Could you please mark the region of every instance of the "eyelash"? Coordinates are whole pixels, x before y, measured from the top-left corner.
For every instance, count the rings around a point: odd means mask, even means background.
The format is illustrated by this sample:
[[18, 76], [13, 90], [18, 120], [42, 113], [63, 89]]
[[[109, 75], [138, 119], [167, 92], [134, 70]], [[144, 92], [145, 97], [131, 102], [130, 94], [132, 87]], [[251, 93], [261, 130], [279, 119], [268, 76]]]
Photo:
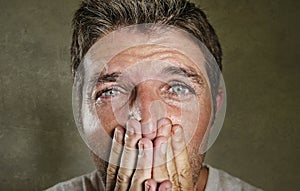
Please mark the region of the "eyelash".
[[174, 92], [171, 92], [171, 88], [177, 87], [186, 88], [187, 91], [188, 89], [188, 93], [186, 94], [190, 93], [195, 94], [195, 90], [186, 84], [185, 83], [174, 81], [176, 82], [171, 82], [171, 84], [169, 84], [167, 90], [169, 94], [174, 95], [179, 97], [182, 96]]
[[[165, 91], [169, 95], [178, 97], [183, 96], [190, 93], [193, 94], [195, 94], [195, 90], [191, 87], [184, 83], [176, 81], [172, 81], [174, 82], [171, 82], [162, 88], [161, 89]], [[96, 102], [99, 98], [107, 99], [112, 98], [119, 95], [121, 93], [125, 93], [123, 89], [119, 87], [115, 86], [107, 88], [106, 88], [96, 93], [95, 98]], [[175, 88], [176, 87], [186, 88], [187, 91], [188, 89], [188, 93], [181, 95], [178, 93], [172, 92], [171, 88]], [[108, 92], [110, 91], [115, 91], [119, 92], [115, 95], [102, 95]]]
[[[119, 93], [118, 94], [123, 92], [119, 89], [121, 88], [116, 87], [112, 87], [110, 88], [106, 88], [96, 93], [95, 100], [97, 100], [99, 98], [103, 97], [103, 94], [108, 92], [111, 91], [118, 91]], [[104, 96], [104, 99], [110, 97], [114, 97], [117, 95], [112, 95], [114, 96]]]

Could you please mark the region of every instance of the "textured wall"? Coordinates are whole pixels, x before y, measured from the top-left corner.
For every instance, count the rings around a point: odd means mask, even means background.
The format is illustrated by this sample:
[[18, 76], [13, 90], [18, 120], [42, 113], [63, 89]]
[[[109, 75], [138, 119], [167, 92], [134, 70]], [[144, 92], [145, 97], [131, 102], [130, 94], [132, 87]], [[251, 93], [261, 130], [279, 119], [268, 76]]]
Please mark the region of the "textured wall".
[[[218, 33], [224, 50], [224, 76], [227, 87], [228, 99], [227, 117], [222, 131], [217, 141], [208, 154], [206, 162], [227, 171], [267, 190], [300, 190], [299, 175], [299, 156], [300, 146], [296, 139], [299, 138], [299, 71], [299, 61], [300, 28], [297, 20], [300, 18], [299, 1], [293, 0], [258, 0], [254, 1], [244, 0], [237, 1], [227, 0], [201, 0], [201, 4]], [[70, 76], [69, 59], [69, 47], [71, 35], [70, 21], [79, 1], [69, 0], [25, 0], [15, 0], [5, 1], [1, 0], [0, 5], [0, 49], [0, 170], [0, 190], [40, 190], [60, 181], [91, 171], [93, 166], [86, 147], [79, 136], [73, 121], [71, 101], [72, 80]]]

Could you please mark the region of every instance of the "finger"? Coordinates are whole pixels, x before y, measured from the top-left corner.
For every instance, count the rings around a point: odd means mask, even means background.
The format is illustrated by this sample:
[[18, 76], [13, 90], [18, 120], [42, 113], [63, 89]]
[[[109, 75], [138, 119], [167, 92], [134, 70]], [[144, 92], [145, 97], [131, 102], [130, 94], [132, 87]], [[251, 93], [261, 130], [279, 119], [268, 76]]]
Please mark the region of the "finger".
[[157, 182], [156, 181], [152, 179], [147, 179], [149, 180], [145, 181], [144, 186], [144, 190], [147, 191], [156, 191], [157, 187]]
[[136, 170], [133, 176], [132, 182], [130, 188], [130, 190], [136, 191], [138, 190], [142, 190], [142, 186], [145, 181], [146, 180], [151, 178], [153, 157], [153, 145], [151, 140], [147, 138], [144, 138], [140, 139], [138, 144], [139, 146], [139, 151], [137, 165]]
[[172, 128], [172, 132], [175, 134], [172, 137], [172, 145], [175, 158], [175, 164], [178, 176], [178, 180], [181, 190], [192, 190], [193, 188], [192, 172], [191, 167], [189, 161], [188, 154], [185, 141], [184, 134], [182, 127], [178, 125], [174, 125]]
[[175, 159], [172, 146], [172, 142], [170, 138], [168, 141], [167, 154], [167, 166], [170, 182], [171, 180], [172, 185], [172, 189], [176, 191], [179, 190], [179, 186], [177, 172], [175, 164]]
[[162, 136], [163, 137], [157, 137], [154, 142], [153, 165], [153, 170], [152, 175], [154, 180], [158, 182], [161, 182], [165, 180], [169, 179], [168, 171], [167, 166], [167, 138]]
[[172, 124], [171, 120], [168, 118], [164, 118], [160, 119], [157, 123], [158, 130], [157, 131], [157, 137], [162, 136], [169, 138], [170, 136], [170, 135]]
[[173, 159], [173, 152], [170, 139], [169, 138], [171, 134], [172, 122], [169, 118], [163, 118], [159, 120], [157, 124], [158, 128], [157, 132], [157, 136], [163, 136], [168, 138], [167, 147], [167, 160], [166, 158], [167, 163], [166, 168], [167, 166], [167, 171], [164, 172], [168, 172], [169, 179], [170, 179], [173, 185], [173, 188], [178, 188], [178, 179], [175, 165], [175, 161]]
[[126, 126], [125, 143], [120, 163], [120, 167], [118, 172], [116, 186], [115, 185], [115, 190], [127, 190], [130, 184], [132, 175], [134, 171], [136, 165], [137, 153], [136, 144], [137, 146], [138, 141], [141, 137], [141, 126], [139, 122], [133, 119], [131, 119], [127, 122]]
[[123, 139], [124, 135], [124, 131], [122, 127], [117, 127], [114, 132], [114, 136], [112, 142], [112, 146], [110, 154], [108, 168], [107, 168], [106, 187], [106, 191], [110, 191], [113, 190], [115, 182], [116, 174], [117, 174], [118, 166], [121, 156], [122, 151]]
[[166, 180], [161, 183], [160, 184], [158, 190], [159, 191], [171, 191], [172, 189], [172, 183], [168, 180]]

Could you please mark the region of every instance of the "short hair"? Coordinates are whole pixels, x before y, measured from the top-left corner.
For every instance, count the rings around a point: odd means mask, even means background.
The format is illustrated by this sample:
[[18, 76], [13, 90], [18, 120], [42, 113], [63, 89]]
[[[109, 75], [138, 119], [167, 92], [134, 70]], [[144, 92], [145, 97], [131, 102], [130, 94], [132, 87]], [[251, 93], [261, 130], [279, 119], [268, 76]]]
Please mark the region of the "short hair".
[[205, 45], [214, 57], [221, 72], [222, 69], [222, 50], [217, 36], [213, 28], [210, 24], [205, 14], [202, 10], [195, 6], [195, 4], [185, 0], [84, 0], [81, 4], [79, 9], [75, 13], [72, 24], [73, 32], [71, 51], [72, 73], [74, 78], [77, 68], [90, 48], [98, 39], [109, 33], [122, 27], [138, 24], [151, 23], [170, 25], [180, 28], [192, 34]]

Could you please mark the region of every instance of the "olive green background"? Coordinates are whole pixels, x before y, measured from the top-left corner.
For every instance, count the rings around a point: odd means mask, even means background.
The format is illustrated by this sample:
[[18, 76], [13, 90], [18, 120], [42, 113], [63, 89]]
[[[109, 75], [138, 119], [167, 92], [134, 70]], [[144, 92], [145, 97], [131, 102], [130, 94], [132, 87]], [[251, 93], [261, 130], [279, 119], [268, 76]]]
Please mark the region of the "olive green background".
[[[266, 190], [300, 190], [299, 165], [300, 160], [299, 129], [300, 120], [299, 113], [299, 86], [300, 28], [299, 24], [300, 12], [300, 1], [292, 0], [238, 0], [204, 0], [197, 2], [208, 15], [209, 19], [217, 31], [224, 50], [224, 76], [227, 87], [228, 103], [226, 120], [218, 139], [208, 154], [206, 162], [226, 171]], [[78, 6], [79, 0], [0, 0], [0, 7], [0, 133], [0, 190], [42, 190], [60, 181], [89, 172], [94, 168], [87, 149], [79, 135], [73, 121], [71, 98], [72, 82], [70, 73], [69, 50], [71, 38], [71, 24], [72, 15]]]

